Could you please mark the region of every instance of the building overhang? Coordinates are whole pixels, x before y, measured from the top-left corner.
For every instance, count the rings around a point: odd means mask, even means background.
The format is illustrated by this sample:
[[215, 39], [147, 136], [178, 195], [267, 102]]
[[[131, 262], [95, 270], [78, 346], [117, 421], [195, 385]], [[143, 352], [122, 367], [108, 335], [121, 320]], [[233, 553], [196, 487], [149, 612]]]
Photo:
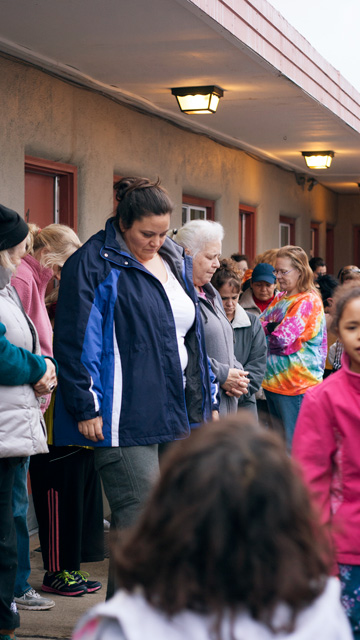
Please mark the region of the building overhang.
[[[360, 178], [360, 94], [292, 28], [266, 0], [120, 0], [63, 0], [59, 2], [44, 0], [1, 0], [0, 51], [73, 83], [101, 93], [128, 106], [166, 119], [188, 130], [206, 135], [219, 142], [245, 151], [294, 173], [316, 178], [323, 185], [339, 193], [358, 193]], [[170, 87], [216, 85], [225, 90], [217, 112], [211, 115], [184, 115], [180, 113]], [[332, 149], [336, 153], [331, 167], [321, 174], [304, 166], [302, 150]]]

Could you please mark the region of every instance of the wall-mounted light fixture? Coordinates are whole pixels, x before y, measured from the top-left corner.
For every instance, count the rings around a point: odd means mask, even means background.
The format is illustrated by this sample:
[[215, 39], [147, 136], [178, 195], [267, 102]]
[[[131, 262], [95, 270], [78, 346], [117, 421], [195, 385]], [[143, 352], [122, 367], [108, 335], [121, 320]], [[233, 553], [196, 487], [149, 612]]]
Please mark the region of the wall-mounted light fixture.
[[330, 167], [332, 160], [334, 156], [334, 151], [303, 151], [302, 154], [308, 167], [311, 169], [326, 169]]
[[173, 95], [175, 95], [180, 109], [183, 113], [190, 114], [202, 114], [215, 113], [220, 99], [223, 95], [223, 90], [216, 86], [197, 86], [195, 87], [190, 87], [172, 88], [171, 91]]
[[307, 179], [308, 185], [308, 191], [310, 192], [318, 183], [318, 182], [314, 177], [313, 179], [312, 177]]
[[301, 186], [303, 189], [305, 184], [306, 180], [306, 179], [305, 175], [301, 174], [297, 174], [295, 171], [295, 178], [297, 185]]

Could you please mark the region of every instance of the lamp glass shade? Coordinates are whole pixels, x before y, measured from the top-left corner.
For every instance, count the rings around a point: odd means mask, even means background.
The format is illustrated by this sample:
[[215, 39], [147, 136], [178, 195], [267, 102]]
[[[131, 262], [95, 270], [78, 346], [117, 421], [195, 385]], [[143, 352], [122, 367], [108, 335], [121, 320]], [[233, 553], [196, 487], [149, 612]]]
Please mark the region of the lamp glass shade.
[[332, 158], [334, 157], [334, 151], [325, 151], [323, 152], [302, 152], [302, 154], [308, 167], [311, 169], [325, 169], [329, 168], [332, 162]]
[[183, 113], [190, 114], [202, 114], [215, 113], [221, 96], [223, 95], [223, 91], [217, 87], [213, 86], [209, 86], [207, 87], [200, 87], [172, 89], [173, 96], [175, 95], [180, 109]]

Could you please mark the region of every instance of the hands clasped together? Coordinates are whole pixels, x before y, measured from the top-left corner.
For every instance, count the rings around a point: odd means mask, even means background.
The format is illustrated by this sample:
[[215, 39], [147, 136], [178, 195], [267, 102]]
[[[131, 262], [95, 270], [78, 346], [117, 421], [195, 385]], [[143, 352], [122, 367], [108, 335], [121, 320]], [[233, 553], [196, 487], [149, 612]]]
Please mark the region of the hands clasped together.
[[231, 368], [229, 370], [228, 376], [222, 387], [226, 392], [227, 395], [231, 396], [240, 397], [247, 394], [248, 390], [249, 380], [248, 376], [248, 372], [239, 369]]

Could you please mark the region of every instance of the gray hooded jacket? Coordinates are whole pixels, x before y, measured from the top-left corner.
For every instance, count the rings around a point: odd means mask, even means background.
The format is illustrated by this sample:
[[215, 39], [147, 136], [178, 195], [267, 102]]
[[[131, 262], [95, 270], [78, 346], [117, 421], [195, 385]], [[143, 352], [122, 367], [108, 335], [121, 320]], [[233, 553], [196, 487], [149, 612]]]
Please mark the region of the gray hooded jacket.
[[[243, 370], [242, 364], [237, 361], [234, 352], [234, 333], [230, 323], [225, 314], [220, 296], [213, 286], [209, 283], [202, 286], [207, 298], [206, 300], [198, 294], [198, 297], [205, 336], [206, 347], [207, 353], [210, 359], [212, 369], [215, 374], [220, 385], [224, 384], [228, 376], [230, 368], [235, 368]], [[228, 396], [224, 389], [220, 388], [220, 415], [224, 415], [237, 412], [237, 398]]]
[[232, 324], [235, 336], [235, 353], [237, 360], [241, 362], [245, 371], [248, 371], [250, 383], [248, 390], [248, 394], [240, 397], [238, 403], [239, 407], [251, 409], [256, 413], [256, 406], [255, 393], [259, 391], [265, 374], [267, 349], [265, 334], [260, 321], [253, 313], [248, 313], [238, 304], [236, 308], [235, 315]]

